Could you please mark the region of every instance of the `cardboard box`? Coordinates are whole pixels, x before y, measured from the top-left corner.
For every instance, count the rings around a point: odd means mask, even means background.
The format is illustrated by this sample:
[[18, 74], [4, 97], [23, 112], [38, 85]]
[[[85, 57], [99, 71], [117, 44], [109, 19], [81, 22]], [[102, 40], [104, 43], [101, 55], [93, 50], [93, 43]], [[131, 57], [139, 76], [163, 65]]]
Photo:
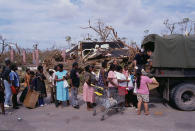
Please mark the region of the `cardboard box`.
[[35, 108], [37, 102], [39, 97], [40, 93], [37, 92], [33, 90], [34, 91], [28, 91], [28, 92], [23, 103], [24, 106], [28, 108], [32, 108], [31, 109]]
[[154, 78], [152, 78], [153, 82], [154, 83], [148, 84], [149, 91], [150, 90], [152, 90], [158, 87], [159, 87], [159, 85], [158, 81]]

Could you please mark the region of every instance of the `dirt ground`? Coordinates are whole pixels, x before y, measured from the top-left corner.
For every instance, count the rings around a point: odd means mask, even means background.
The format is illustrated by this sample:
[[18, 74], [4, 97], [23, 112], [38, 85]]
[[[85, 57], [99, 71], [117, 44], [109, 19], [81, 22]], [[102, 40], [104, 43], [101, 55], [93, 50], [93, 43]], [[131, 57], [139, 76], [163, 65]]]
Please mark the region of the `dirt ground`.
[[[71, 106], [67, 107], [60, 107], [56, 108], [54, 104], [49, 104], [45, 106], [34, 109], [29, 109], [22, 107], [18, 110], [11, 110], [13, 109], [6, 110], [6, 116], [0, 115], [0, 131], [112, 131], [172, 131], [186, 131], [195, 130], [195, 123], [194, 125], [195, 117], [195, 112], [189, 112], [179, 111], [173, 108], [168, 105], [164, 105], [159, 101], [161, 101], [158, 97], [153, 96], [149, 105], [151, 114], [148, 116], [144, 116], [143, 111], [141, 116], [137, 116], [135, 108], [126, 108], [122, 114], [121, 112], [117, 113], [113, 112], [108, 115], [104, 121], [100, 121], [101, 115], [100, 113], [95, 116], [91, 115], [94, 113], [91, 111], [86, 111], [86, 105], [80, 100], [81, 107], [79, 110], [73, 109]], [[82, 96], [80, 94], [79, 99], [82, 99]], [[18, 120], [19, 117], [22, 120]], [[45, 101], [49, 101], [48, 99]]]

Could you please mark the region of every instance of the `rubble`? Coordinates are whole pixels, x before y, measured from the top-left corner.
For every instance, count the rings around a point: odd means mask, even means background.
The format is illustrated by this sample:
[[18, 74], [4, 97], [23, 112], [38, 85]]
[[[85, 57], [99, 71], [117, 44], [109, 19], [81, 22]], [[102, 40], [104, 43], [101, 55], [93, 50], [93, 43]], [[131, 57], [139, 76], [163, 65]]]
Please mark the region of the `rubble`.
[[66, 52], [66, 58], [68, 62], [66, 63], [67, 67], [71, 62], [69, 61], [76, 61], [81, 64], [79, 65], [82, 67], [84, 67], [89, 64], [92, 65], [92, 64], [96, 65], [97, 69], [99, 67], [100, 69], [101, 63], [105, 60], [109, 61], [107, 62], [109, 63], [115, 59], [121, 62], [127, 62], [132, 61], [132, 60], [135, 55], [137, 51], [137, 47], [132, 47], [134, 46], [129, 47], [125, 44], [122, 42], [118, 41], [116, 42], [82, 42], [78, 45]]

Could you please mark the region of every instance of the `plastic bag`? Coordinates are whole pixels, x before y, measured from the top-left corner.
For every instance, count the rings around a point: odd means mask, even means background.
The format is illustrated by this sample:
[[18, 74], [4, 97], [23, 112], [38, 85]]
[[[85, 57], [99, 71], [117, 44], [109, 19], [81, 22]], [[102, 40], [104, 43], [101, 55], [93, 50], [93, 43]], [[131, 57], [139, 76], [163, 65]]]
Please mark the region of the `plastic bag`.
[[130, 80], [128, 83], [128, 87], [129, 89], [133, 89], [133, 79], [132, 81], [131, 74], [128, 78], [128, 80]]
[[135, 82], [135, 88], [134, 86], [133, 93], [136, 94], [137, 94], [137, 84]]
[[69, 86], [68, 82], [66, 81], [68, 80], [64, 80], [64, 88], [68, 88]]

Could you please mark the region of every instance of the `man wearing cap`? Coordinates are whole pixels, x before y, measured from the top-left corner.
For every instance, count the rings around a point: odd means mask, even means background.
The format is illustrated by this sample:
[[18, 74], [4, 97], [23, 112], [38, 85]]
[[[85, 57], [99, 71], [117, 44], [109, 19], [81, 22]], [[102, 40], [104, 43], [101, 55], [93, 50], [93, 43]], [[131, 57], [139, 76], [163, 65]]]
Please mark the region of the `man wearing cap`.
[[137, 54], [136, 55], [133, 62], [136, 70], [139, 68], [139, 69], [143, 69], [145, 64], [147, 64], [149, 59], [150, 59], [151, 55], [152, 55], [152, 51], [148, 50], [148, 52], [147, 50], [145, 54], [143, 49], [142, 49], [138, 51], [140, 52]]
[[11, 90], [11, 86], [9, 78], [9, 75], [11, 71], [10, 67], [11, 63], [12, 62], [8, 59], [5, 59], [5, 65], [7, 65], [3, 68], [2, 75], [3, 81], [5, 89], [5, 101], [4, 106], [5, 108], [9, 108], [11, 105], [10, 101], [12, 94]]

